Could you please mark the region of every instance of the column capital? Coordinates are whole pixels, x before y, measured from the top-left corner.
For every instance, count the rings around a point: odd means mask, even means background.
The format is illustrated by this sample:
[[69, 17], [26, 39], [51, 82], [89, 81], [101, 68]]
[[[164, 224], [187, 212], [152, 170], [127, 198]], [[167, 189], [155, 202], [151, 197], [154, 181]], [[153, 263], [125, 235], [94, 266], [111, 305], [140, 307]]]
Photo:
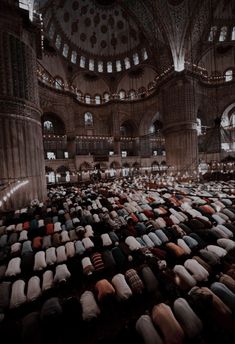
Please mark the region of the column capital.
[[161, 92], [166, 93], [168, 93], [169, 91], [173, 91], [171, 89], [171, 87], [182, 87], [186, 85], [188, 86], [191, 85], [194, 89], [197, 84], [198, 80], [197, 76], [193, 74], [188, 72], [187, 70], [184, 70], [180, 72], [174, 72], [171, 76], [171, 78], [166, 80], [162, 87]]

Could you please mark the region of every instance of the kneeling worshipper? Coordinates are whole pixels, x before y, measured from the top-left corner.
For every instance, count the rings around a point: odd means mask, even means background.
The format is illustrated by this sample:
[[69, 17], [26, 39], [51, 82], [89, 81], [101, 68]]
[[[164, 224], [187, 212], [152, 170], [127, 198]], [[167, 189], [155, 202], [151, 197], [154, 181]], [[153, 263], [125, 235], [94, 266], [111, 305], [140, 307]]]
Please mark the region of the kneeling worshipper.
[[182, 328], [176, 319], [170, 307], [164, 303], [160, 303], [160, 304], [154, 306], [152, 311], [152, 315], [153, 323], [160, 328], [161, 331], [163, 335], [165, 344], [166, 343], [173, 344], [179, 344], [183, 343], [184, 339], [184, 332]]
[[184, 331], [184, 332], [188, 338], [193, 338], [199, 335], [203, 329], [203, 325], [200, 319], [199, 318], [192, 309], [186, 300], [182, 298], [179, 298], [175, 300], [174, 305], [173, 307], [176, 318], [180, 324]]
[[66, 282], [71, 276], [71, 274], [68, 269], [66, 265], [67, 264], [59, 264], [61, 265], [57, 265], [56, 268], [53, 282], [56, 284], [57, 283]]
[[100, 313], [100, 311], [99, 307], [96, 302], [94, 295], [91, 291], [86, 291], [81, 295], [80, 300], [80, 301], [82, 308], [82, 316], [83, 320], [88, 321], [92, 320], [93, 318], [97, 318]]
[[30, 302], [34, 301], [38, 298], [39, 298], [41, 294], [40, 279], [38, 276], [33, 276], [29, 279], [27, 287], [27, 301]]
[[115, 295], [115, 290], [111, 283], [106, 279], [101, 279], [103, 280], [99, 280], [95, 285], [95, 288], [98, 293], [98, 297], [97, 295], [98, 301], [101, 301], [108, 296]]
[[26, 302], [25, 285], [25, 281], [24, 281], [20, 279], [18, 280], [16, 280], [12, 285], [11, 295], [10, 302], [10, 308], [16, 308], [20, 306]]
[[123, 274], [119, 273], [112, 278], [112, 284], [113, 284], [116, 291], [117, 296], [119, 300], [126, 300], [132, 296], [132, 292], [125, 279], [125, 277]]
[[137, 320], [136, 325], [136, 329], [142, 338], [144, 342], [144, 344], [162, 344], [164, 343], [153, 323], [151, 317], [148, 315], [143, 315]]

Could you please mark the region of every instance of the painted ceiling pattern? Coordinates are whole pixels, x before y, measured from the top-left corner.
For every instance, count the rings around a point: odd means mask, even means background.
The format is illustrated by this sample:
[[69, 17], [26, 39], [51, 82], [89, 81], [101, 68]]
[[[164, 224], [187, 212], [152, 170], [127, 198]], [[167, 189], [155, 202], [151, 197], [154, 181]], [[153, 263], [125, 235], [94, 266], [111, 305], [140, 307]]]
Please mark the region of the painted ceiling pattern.
[[[34, 0], [43, 7], [43, 19], [48, 32], [52, 23], [54, 24], [56, 33], [63, 34], [62, 39], [73, 49], [86, 56], [100, 58], [123, 58], [132, 52], [139, 52], [143, 46], [156, 57], [156, 64], [164, 66], [174, 64], [175, 70], [183, 70], [185, 61], [195, 61], [200, 51], [203, 39], [208, 30], [212, 12], [221, 18], [228, 18], [228, 10], [233, 18], [235, 11], [234, 0], [142, 0]], [[155, 66], [160, 70], [162, 68]]]
[[[51, 12], [53, 22], [58, 31], [62, 31], [67, 40], [69, 45], [71, 44], [82, 51], [94, 56], [113, 56], [122, 55], [137, 48], [144, 40], [144, 36], [135, 22], [118, 2], [113, 1], [111, 5], [102, 5], [102, 1], [88, 0], [58, 0], [52, 2], [49, 8]], [[46, 11], [45, 16], [48, 15]]]

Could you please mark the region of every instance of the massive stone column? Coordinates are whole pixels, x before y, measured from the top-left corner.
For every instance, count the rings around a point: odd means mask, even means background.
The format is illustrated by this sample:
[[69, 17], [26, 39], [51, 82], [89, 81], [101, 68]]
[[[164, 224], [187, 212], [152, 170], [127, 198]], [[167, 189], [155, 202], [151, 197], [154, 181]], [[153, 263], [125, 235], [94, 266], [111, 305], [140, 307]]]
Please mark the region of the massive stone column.
[[197, 109], [196, 81], [192, 80], [183, 73], [175, 77], [175, 79], [167, 84], [163, 93], [163, 106], [164, 110], [163, 119], [163, 130], [165, 137], [166, 154], [167, 164], [173, 167], [176, 172], [186, 173], [184, 172], [192, 173], [197, 170], [198, 162], [198, 143], [196, 127]]
[[9, 1], [1, 0], [0, 5], [0, 116], [0, 178], [1, 184], [5, 186], [13, 185], [20, 181], [28, 180], [28, 183], [10, 196], [3, 209], [8, 210], [7, 208], [16, 208], [24, 206], [33, 199], [39, 199], [41, 202], [46, 196], [46, 186], [41, 123], [41, 113], [39, 104], [38, 87], [36, 74], [35, 29], [31, 22], [28, 20], [27, 13], [23, 12], [15, 5], [16, 1]]

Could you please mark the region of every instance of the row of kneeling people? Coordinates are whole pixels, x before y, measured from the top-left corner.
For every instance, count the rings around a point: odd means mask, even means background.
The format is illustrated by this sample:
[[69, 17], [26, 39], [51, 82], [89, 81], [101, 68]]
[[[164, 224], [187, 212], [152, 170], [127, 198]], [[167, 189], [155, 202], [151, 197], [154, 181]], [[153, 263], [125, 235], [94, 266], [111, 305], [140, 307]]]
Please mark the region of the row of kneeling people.
[[[208, 324], [213, 333], [214, 326], [218, 326], [227, 332], [224, 333], [234, 337], [234, 327], [235, 321], [232, 313], [234, 310], [234, 295], [229, 293], [222, 283], [214, 282], [210, 288], [204, 287], [193, 287], [184, 298], [180, 296], [173, 301], [170, 307], [168, 303], [161, 303], [154, 305], [150, 313], [139, 316], [136, 322], [136, 331], [142, 337], [144, 344], [161, 344], [165, 343], [176, 344], [180, 344], [185, 342], [185, 340], [197, 340], [203, 343], [204, 334], [204, 330], [208, 332]], [[77, 307], [77, 322], [80, 318], [86, 321], [90, 321], [98, 317], [101, 313], [103, 308], [100, 307], [103, 299], [109, 295], [114, 295], [121, 292], [126, 298], [130, 296], [133, 290], [129, 290], [125, 283], [123, 275], [115, 275], [110, 283], [106, 280], [101, 280], [96, 283], [94, 292], [87, 290], [83, 292], [80, 296], [75, 298], [78, 303], [74, 303]], [[53, 297], [46, 300], [43, 304], [39, 313], [40, 320], [50, 324], [50, 319], [58, 319], [63, 313], [62, 303], [57, 297]], [[31, 313], [23, 319], [22, 324], [26, 330], [28, 325], [33, 323], [27, 321], [27, 320]], [[139, 285], [138, 291], [142, 290], [142, 286]]]
[[[90, 238], [84, 238], [83, 241], [68, 242], [64, 245], [58, 246], [57, 248], [53, 247], [46, 249], [46, 251], [39, 251], [31, 255], [25, 255], [33, 252], [30, 249], [24, 253], [23, 258], [34, 260], [33, 267], [33, 271], [40, 271], [51, 265], [58, 264], [66, 262], [68, 258], [72, 258], [76, 255], [83, 256], [87, 250], [94, 248], [94, 244]], [[175, 253], [176, 256], [191, 254], [191, 249], [199, 247], [199, 242], [191, 236], [184, 236], [177, 240], [177, 244], [173, 243], [168, 243], [168, 239], [164, 233], [161, 233], [161, 237], [154, 234], [159, 231], [158, 229], [155, 233], [153, 232], [146, 234], [141, 237], [137, 238], [130, 236], [125, 239], [125, 244], [129, 247], [130, 251], [136, 251], [144, 247], [152, 248], [162, 245], [162, 241], [165, 240], [166, 246], [167, 249]], [[222, 238], [217, 240], [218, 246], [214, 245], [207, 245], [205, 250], [214, 253], [219, 257], [226, 256], [227, 252], [235, 248], [235, 243], [232, 239]], [[10, 277], [19, 275], [21, 272], [21, 257], [14, 257], [9, 261], [4, 273], [5, 277]], [[100, 263], [104, 262], [99, 252], [91, 252], [91, 260], [87, 258], [92, 271], [96, 270], [96, 264], [95, 253], [100, 256]], [[118, 246], [115, 246], [111, 251], [118, 251]], [[27, 244], [27, 240], [26, 242], [23, 244]]]
[[[94, 244], [91, 239], [88, 237], [83, 239], [84, 241], [67, 242], [66, 244], [58, 247], [51, 247], [45, 251], [39, 251], [30, 255], [33, 251], [29, 251], [21, 257], [15, 257], [10, 260], [7, 265], [1, 267], [0, 276], [1, 274], [1, 280], [7, 277], [17, 276], [21, 274], [22, 267], [25, 260], [27, 261], [27, 266], [32, 265], [32, 271], [40, 271], [45, 269], [49, 266], [66, 262], [68, 258], [72, 258], [76, 255], [84, 256], [86, 249], [94, 248]], [[96, 270], [100, 270], [111, 264], [111, 265], [115, 266], [115, 264], [120, 265], [125, 262], [126, 258], [122, 251], [117, 245], [110, 250], [102, 253], [98, 252], [91, 252], [90, 257], [82, 257], [81, 262], [85, 274], [89, 274]], [[225, 257], [227, 253], [235, 248], [235, 243], [233, 240], [226, 238], [221, 238], [217, 240], [217, 245], [208, 245], [199, 251], [199, 255], [207, 261], [217, 260], [218, 264], [221, 257]], [[161, 232], [161, 236], [157, 236], [155, 233], [162, 230], [158, 230], [145, 235], [140, 238], [137, 238], [130, 236], [125, 239], [125, 244], [129, 247], [130, 251], [137, 251], [144, 247], [152, 248], [161, 245], [164, 240], [163, 234], [167, 238], [165, 234]], [[174, 252], [175, 256], [189, 255], [192, 249], [199, 248], [200, 240], [189, 236], [185, 236], [177, 240], [177, 244], [171, 242], [166, 244], [165, 247], [170, 251]], [[193, 271], [193, 265], [197, 264], [205, 267], [209, 271], [206, 264], [203, 264], [203, 261], [199, 259], [197, 262], [191, 261], [195, 264], [185, 262], [185, 266]], [[110, 260], [106, 265], [104, 260]]]
[[[55, 273], [51, 270], [46, 270], [43, 274], [41, 279], [37, 276], [33, 276], [28, 280], [26, 288], [26, 283], [23, 279], [19, 279], [12, 283], [4, 281], [5, 282], [0, 283], [0, 310], [3, 311], [9, 308], [17, 308], [25, 303], [34, 301], [40, 297], [42, 293], [54, 287], [59, 283], [66, 282], [72, 275], [65, 264], [61, 264], [56, 267]], [[120, 273], [113, 276], [113, 277], [110, 283], [107, 279], [98, 280], [95, 286], [98, 301], [102, 301], [106, 296], [115, 295], [118, 300], [125, 300], [129, 298], [134, 294], [142, 294], [145, 289], [148, 292], [152, 292], [158, 288], [158, 281], [148, 265], [142, 267], [141, 272], [142, 280], [135, 269], [130, 269], [126, 271], [124, 275]], [[92, 318], [97, 316], [96, 312], [90, 311], [89, 316], [85, 314], [91, 308], [88, 304], [92, 303], [90, 297], [94, 294], [90, 291], [87, 291], [81, 298], [84, 306], [84, 320], [89, 320]], [[99, 309], [96, 306], [91, 309]]]
[[[36, 252], [41, 249], [46, 250], [51, 247], [55, 247], [57, 248], [62, 245], [66, 245], [73, 255], [73, 244], [70, 243], [75, 241], [75, 253], [81, 255], [87, 250], [94, 248], [94, 233], [91, 227], [82, 240], [78, 240], [77, 236], [72, 238], [68, 236], [68, 232], [64, 231], [59, 234], [54, 234], [54, 236], [59, 236], [57, 241], [51, 240], [51, 236], [39, 237], [34, 238], [33, 244], [30, 240], [27, 240], [16, 242], [10, 245], [9, 254], [6, 253], [8, 259], [11, 257], [22, 255], [30, 252], [35, 252], [35, 247], [37, 247]], [[148, 247], [161, 246], [169, 241], [168, 232], [171, 233], [170, 229], [161, 230], [161, 228], [136, 237], [130, 236], [125, 239], [125, 243], [129, 246], [130, 250], [135, 250], [141, 247]], [[195, 241], [195, 234], [193, 234], [194, 238], [191, 236], [189, 231], [188, 236], [183, 230], [187, 230], [186, 226], [180, 226], [175, 225], [171, 228], [179, 235], [182, 235], [183, 238], [178, 239], [177, 244], [179, 246], [188, 253], [190, 253], [191, 249], [198, 245], [197, 237]], [[101, 246], [108, 247], [114, 245], [118, 245], [119, 241], [119, 238], [115, 232], [112, 231], [108, 233], [104, 233], [97, 237], [101, 242]], [[223, 225], [218, 225], [210, 230], [211, 234], [218, 238], [232, 239], [234, 235], [232, 231], [227, 227]], [[37, 246], [35, 243], [37, 240]]]
[[[33, 225], [30, 226], [29, 222], [14, 224], [7, 226], [0, 226], [0, 247], [4, 247], [5, 245], [14, 243], [18, 240], [20, 241], [27, 240], [28, 236], [33, 242], [35, 249], [40, 245], [39, 240], [33, 240], [36, 237], [42, 237], [46, 235], [51, 235], [62, 232], [62, 242], [73, 240], [70, 236], [77, 236], [72, 231], [69, 237], [67, 232], [71, 231], [75, 228], [79, 227], [80, 220], [77, 218], [71, 220], [71, 226], [66, 227], [61, 222], [49, 223], [45, 224], [43, 219], [37, 221], [36, 219], [32, 220]], [[178, 211], [172, 208], [169, 208], [169, 217], [172, 221], [172, 224], [178, 224], [187, 220], [189, 216], [193, 218], [197, 218], [208, 222], [208, 216], [219, 225], [222, 225], [235, 219], [235, 215], [234, 212], [226, 208], [220, 209], [222, 206], [222, 202], [218, 210], [222, 211], [216, 213], [214, 209], [208, 205], [199, 206], [200, 211], [194, 209], [187, 203], [182, 204]], [[158, 214], [158, 210], [162, 208], [167, 214], [167, 210], [161, 207], [153, 209], [157, 218], [150, 221], [158, 228], [165, 228], [167, 224], [162, 217]], [[138, 218], [132, 213], [134, 223], [135, 222], [145, 222], [150, 218], [144, 217]], [[114, 209], [110, 213], [111, 218], [122, 218]], [[83, 229], [86, 234], [87, 228], [91, 225], [86, 225]], [[109, 216], [109, 211], [105, 212], [106, 216]], [[126, 221], [121, 224], [126, 226]], [[41, 228], [41, 232], [36, 230]], [[123, 209], [119, 209], [118, 211], [123, 211]], [[32, 227], [31, 231], [28, 230]], [[211, 211], [211, 208], [214, 212]]]
[[143, 340], [144, 344], [161, 344], [165, 343], [178, 344], [184, 343], [185, 339], [190, 340], [194, 339], [200, 342], [203, 337], [203, 328], [208, 332], [208, 323], [212, 334], [215, 326], [219, 326], [229, 336], [235, 337], [234, 329], [235, 323], [234, 317], [235, 295], [223, 284], [215, 281], [210, 288], [204, 287], [193, 287], [185, 298], [176, 298], [171, 307], [165, 303], [161, 303], [154, 306], [150, 315], [146, 314], [140, 316], [136, 323], [136, 330]]
[[[56, 266], [54, 277], [52, 270], [46, 270], [42, 276], [42, 284], [38, 276], [32, 276], [29, 280], [27, 286], [27, 292], [25, 296], [25, 280], [16, 280], [11, 286], [11, 282], [2, 282], [0, 285], [0, 294], [2, 302], [0, 308], [5, 309], [10, 305], [10, 308], [17, 307], [22, 304], [27, 300], [32, 301], [36, 299], [40, 296], [42, 291], [45, 291], [57, 284], [66, 281], [70, 278], [71, 274], [65, 263]], [[120, 273], [113, 277], [112, 282], [116, 290], [117, 297], [121, 300], [127, 299], [133, 294], [141, 294], [145, 288], [147, 292], [155, 292], [159, 287], [159, 283], [156, 276], [148, 265], [143, 265], [139, 275], [135, 269], [130, 269], [126, 271], [125, 276]], [[196, 258], [185, 260], [184, 265], [175, 265], [173, 271], [175, 274], [175, 284], [181, 287], [183, 281], [184, 288], [188, 289], [196, 286], [198, 282], [207, 281], [209, 276], [208, 270], [199, 263]], [[235, 281], [231, 275], [221, 274], [219, 282], [212, 283], [212, 288], [232, 310], [235, 310]], [[108, 294], [113, 292], [110, 282], [105, 279], [97, 283], [98, 297], [99, 300]], [[158, 267], [165, 261], [157, 261]]]

